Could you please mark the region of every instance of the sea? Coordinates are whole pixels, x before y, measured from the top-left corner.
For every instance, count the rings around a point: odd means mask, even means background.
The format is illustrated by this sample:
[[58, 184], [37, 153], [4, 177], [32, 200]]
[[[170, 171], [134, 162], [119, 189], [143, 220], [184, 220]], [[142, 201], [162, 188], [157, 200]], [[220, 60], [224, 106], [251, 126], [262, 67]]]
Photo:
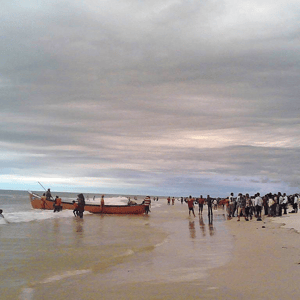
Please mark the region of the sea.
[[[202, 216], [198, 214], [198, 206], [195, 207], [196, 216], [189, 216], [187, 204], [176, 198], [174, 205], [168, 205], [165, 197], [159, 197], [157, 202], [152, 199], [150, 215], [108, 215], [85, 213], [83, 218], [74, 217], [72, 210], [64, 210], [55, 214], [52, 210], [32, 209], [27, 191], [14, 191], [0, 190], [0, 207], [3, 211], [4, 218], [0, 218], [0, 291], [1, 299], [19, 299], [23, 300], [50, 299], [186, 299], [185, 295], [174, 291], [187, 282], [201, 285], [201, 280], [208, 277], [208, 271], [228, 263], [232, 257], [233, 247], [233, 239], [224, 225], [226, 217], [225, 211], [221, 208], [215, 211], [212, 219], [208, 219], [206, 206]], [[105, 204], [126, 204], [130, 195], [109, 195], [105, 194]], [[53, 197], [57, 194], [66, 202], [77, 198], [77, 193], [52, 193]], [[84, 194], [87, 201], [100, 203], [101, 194]], [[141, 203], [144, 197], [137, 195], [137, 202]], [[205, 293], [205, 289], [201, 289], [200, 296]], [[34, 191], [41, 195], [42, 191]]]

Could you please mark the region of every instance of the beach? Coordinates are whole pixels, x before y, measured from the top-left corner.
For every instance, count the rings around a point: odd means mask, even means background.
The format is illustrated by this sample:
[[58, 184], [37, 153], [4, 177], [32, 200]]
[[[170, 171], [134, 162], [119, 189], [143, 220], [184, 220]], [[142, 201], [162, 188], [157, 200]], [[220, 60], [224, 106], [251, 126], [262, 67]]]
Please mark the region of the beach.
[[[83, 219], [75, 218], [70, 210], [54, 214], [52, 211], [32, 210], [28, 204], [27, 194], [3, 192], [0, 196], [10, 201], [1, 201], [5, 217], [10, 223], [0, 225], [1, 244], [0, 271], [2, 299], [36, 300], [41, 299], [181, 299], [296, 299], [299, 292], [297, 281], [300, 265], [300, 251], [298, 214], [288, 214], [281, 217], [271, 218], [263, 216], [262, 221], [252, 220], [247, 223], [243, 217], [239, 223], [236, 218], [227, 221], [225, 209], [220, 208], [214, 212], [213, 219], [208, 219], [206, 205], [202, 216], [198, 216], [198, 206], [195, 207], [196, 216], [189, 216], [187, 205], [176, 200], [175, 205], [167, 205], [166, 199], [162, 198], [157, 202], [152, 202], [151, 215], [123, 216], [85, 214]], [[121, 197], [116, 198], [112, 197], [113, 201], [124, 201]], [[16, 207], [22, 207], [18, 212]]]
[[[226, 222], [226, 227], [230, 229], [230, 233], [234, 238], [234, 252], [233, 259], [226, 265], [212, 270], [207, 280], [215, 286], [213, 299], [298, 299], [300, 291], [298, 280], [300, 269], [300, 246], [299, 233], [293, 227], [299, 228], [299, 221], [294, 223], [298, 216], [297, 213], [289, 216], [272, 218], [264, 217], [262, 222], [254, 220], [247, 222], [241, 218], [241, 222], [236, 222], [236, 218]], [[288, 224], [286, 229], [281, 226], [284, 222]]]

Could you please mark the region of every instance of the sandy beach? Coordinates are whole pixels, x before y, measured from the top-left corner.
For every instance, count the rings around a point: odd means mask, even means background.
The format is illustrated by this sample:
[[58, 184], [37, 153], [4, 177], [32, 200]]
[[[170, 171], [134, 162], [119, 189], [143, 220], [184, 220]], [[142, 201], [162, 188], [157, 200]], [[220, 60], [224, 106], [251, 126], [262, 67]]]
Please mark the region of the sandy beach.
[[[262, 222], [254, 220], [247, 222], [243, 219], [238, 223], [235, 218], [225, 223], [234, 237], [234, 255], [232, 261], [224, 266], [212, 270], [208, 278], [207, 283], [215, 287], [213, 299], [298, 299], [300, 291], [298, 280], [298, 276], [300, 271], [300, 245], [299, 234], [295, 229], [289, 228], [282, 228], [281, 223], [287, 222], [289, 216], [280, 218], [272, 218], [264, 217]], [[290, 215], [294, 220], [298, 215]]]

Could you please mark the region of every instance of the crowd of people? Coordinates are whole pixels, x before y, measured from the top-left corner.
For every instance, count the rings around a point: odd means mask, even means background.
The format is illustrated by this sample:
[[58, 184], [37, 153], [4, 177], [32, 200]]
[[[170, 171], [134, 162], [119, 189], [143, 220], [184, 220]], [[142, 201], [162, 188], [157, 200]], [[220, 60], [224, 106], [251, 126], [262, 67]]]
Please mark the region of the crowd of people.
[[[250, 197], [248, 193], [244, 195], [240, 192], [236, 198], [232, 192], [228, 198], [222, 199], [218, 198], [212, 199], [209, 195], [205, 199], [201, 194], [200, 198], [193, 198], [191, 195], [187, 198], [181, 198], [181, 204], [184, 200], [188, 205], [189, 215], [193, 214], [195, 217], [194, 206], [197, 203], [199, 207], [199, 215], [203, 214], [203, 207], [206, 203], [208, 207], [208, 215], [213, 215], [213, 207], [215, 211], [218, 206], [226, 207], [228, 220], [229, 220], [236, 216], [238, 222], [242, 216], [248, 221], [255, 217], [259, 221], [261, 221], [262, 214], [269, 217], [277, 217], [287, 213], [288, 206], [291, 205], [293, 209], [290, 213], [297, 213], [300, 202], [300, 195], [296, 194], [288, 196], [284, 193], [278, 192], [280, 193], [274, 194], [270, 193], [263, 196], [258, 193]], [[170, 199], [168, 196], [167, 200], [169, 205]]]

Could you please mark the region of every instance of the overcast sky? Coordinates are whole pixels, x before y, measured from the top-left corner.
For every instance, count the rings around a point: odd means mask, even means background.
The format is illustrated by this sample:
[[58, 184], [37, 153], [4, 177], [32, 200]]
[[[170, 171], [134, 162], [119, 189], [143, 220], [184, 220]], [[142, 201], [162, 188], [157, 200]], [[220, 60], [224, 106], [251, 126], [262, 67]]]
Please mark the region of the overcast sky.
[[99, 0], [73, 1], [20, 0], [16, 1], [1, 1], [0, 62], [0, 165], [0, 189], [42, 190], [37, 181], [56, 191], [183, 196], [194, 195], [228, 196], [230, 192], [254, 193], [283, 192], [290, 193], [300, 192], [300, 80], [299, 76], [300, 56], [299, 0], [204, 1], [148, 0]]

